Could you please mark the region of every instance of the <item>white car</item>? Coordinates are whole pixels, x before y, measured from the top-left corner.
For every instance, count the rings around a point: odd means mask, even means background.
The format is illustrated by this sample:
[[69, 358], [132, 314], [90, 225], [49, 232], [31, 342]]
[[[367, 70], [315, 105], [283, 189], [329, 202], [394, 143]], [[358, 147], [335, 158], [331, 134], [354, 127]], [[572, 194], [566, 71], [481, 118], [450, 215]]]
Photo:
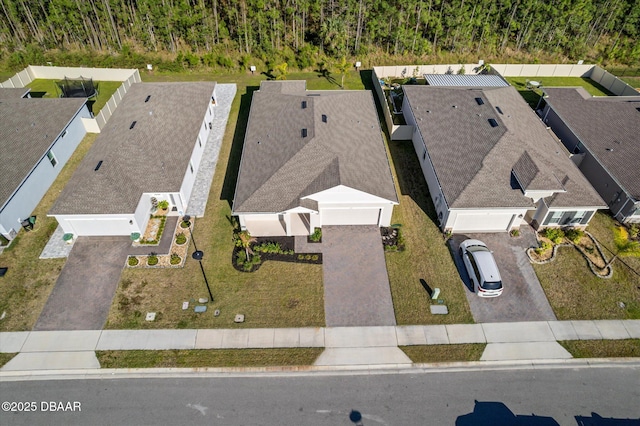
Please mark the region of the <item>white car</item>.
[[474, 292], [481, 297], [496, 297], [502, 294], [503, 286], [500, 274], [496, 263], [492, 253], [482, 241], [471, 239], [463, 241], [460, 245], [460, 253], [469, 276], [474, 286]]

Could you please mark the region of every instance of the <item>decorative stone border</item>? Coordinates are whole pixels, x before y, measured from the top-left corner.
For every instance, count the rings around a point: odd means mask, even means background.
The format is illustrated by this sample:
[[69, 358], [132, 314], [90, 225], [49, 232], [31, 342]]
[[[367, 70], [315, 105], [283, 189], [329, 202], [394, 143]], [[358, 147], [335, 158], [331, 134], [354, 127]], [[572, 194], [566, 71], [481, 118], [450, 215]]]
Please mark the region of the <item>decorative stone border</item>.
[[[613, 276], [613, 268], [610, 264], [607, 268], [607, 273], [603, 275], [597, 271], [597, 267], [593, 263], [586, 253], [577, 245], [572, 242], [568, 243], [553, 244], [552, 253], [551, 258], [542, 261], [536, 260], [532, 257], [532, 253], [537, 249], [532, 247], [526, 250], [526, 253], [531, 263], [538, 264], [546, 264], [552, 262], [556, 258], [558, 249], [561, 247], [569, 247], [573, 246], [583, 257], [586, 260], [589, 267], [593, 274], [600, 278], [609, 279]], [[584, 231], [585, 235], [591, 239], [603, 260], [607, 263], [607, 260], [598, 241], [588, 232]], [[535, 234], [537, 242], [539, 242], [537, 231]]]
[[[148, 255], [129, 255], [125, 262], [125, 268], [180, 268], [184, 267], [192, 231], [194, 224], [194, 218], [192, 218], [190, 228], [182, 228], [181, 225], [182, 221], [178, 220], [172, 236], [172, 241], [169, 252], [168, 254], [157, 254], [158, 260], [158, 264], [151, 266], [147, 264]], [[175, 265], [170, 264], [171, 253], [175, 253], [181, 257], [181, 262]], [[184, 233], [187, 239], [184, 244], [176, 244], [176, 237], [178, 233]], [[131, 267], [128, 262], [130, 257], [136, 257], [139, 261], [137, 265]]]

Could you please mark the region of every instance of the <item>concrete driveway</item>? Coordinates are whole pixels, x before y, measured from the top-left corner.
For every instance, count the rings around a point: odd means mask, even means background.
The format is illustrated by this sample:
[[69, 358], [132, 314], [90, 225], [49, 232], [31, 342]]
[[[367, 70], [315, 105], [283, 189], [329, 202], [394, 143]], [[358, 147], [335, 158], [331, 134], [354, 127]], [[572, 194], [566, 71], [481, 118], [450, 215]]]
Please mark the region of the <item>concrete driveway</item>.
[[127, 250], [131, 249], [131, 241], [129, 237], [80, 237], [76, 241], [40, 316], [37, 321], [34, 330], [101, 330], [105, 324], [127, 255]]
[[323, 226], [322, 233], [323, 273], [326, 327], [355, 326], [385, 326], [396, 325], [395, 317], [380, 232], [378, 226]]
[[[519, 237], [513, 238], [507, 233], [481, 233], [459, 234], [454, 235], [450, 241], [454, 254], [455, 263], [467, 288], [466, 294], [474, 320], [478, 323], [495, 322], [538, 321], [556, 320], [555, 315], [528, 259], [525, 252], [526, 248], [536, 245], [535, 237], [531, 228], [523, 226]], [[469, 238], [481, 240], [492, 250], [502, 278], [504, 290], [501, 296], [494, 298], [480, 298], [474, 292], [471, 282], [459, 253], [459, 243]]]

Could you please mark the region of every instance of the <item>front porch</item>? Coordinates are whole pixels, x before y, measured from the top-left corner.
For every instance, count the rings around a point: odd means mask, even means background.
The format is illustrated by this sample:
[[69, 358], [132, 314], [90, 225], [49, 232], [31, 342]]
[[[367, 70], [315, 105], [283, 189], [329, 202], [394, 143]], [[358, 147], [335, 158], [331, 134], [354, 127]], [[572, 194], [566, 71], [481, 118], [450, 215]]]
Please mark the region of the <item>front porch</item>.
[[283, 213], [285, 214], [263, 215], [240, 216], [240, 222], [242, 229], [246, 229], [252, 236], [295, 236], [310, 235], [312, 232], [309, 213]]

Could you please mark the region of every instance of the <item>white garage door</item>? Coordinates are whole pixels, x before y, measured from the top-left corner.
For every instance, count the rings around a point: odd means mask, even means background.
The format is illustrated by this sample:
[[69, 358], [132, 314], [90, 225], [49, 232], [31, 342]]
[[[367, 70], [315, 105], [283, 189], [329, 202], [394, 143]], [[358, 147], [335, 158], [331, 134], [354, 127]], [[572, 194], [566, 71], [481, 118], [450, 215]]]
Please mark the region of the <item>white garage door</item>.
[[68, 221], [74, 230], [76, 235], [81, 236], [105, 236], [128, 235], [130, 234], [130, 227], [127, 219], [123, 218], [114, 218], [110, 219], [73, 219]]
[[489, 213], [487, 214], [458, 214], [456, 218], [453, 230], [455, 232], [499, 232], [507, 230], [513, 217], [513, 213]]
[[322, 209], [322, 225], [378, 225], [381, 208], [340, 208], [338, 209]]

